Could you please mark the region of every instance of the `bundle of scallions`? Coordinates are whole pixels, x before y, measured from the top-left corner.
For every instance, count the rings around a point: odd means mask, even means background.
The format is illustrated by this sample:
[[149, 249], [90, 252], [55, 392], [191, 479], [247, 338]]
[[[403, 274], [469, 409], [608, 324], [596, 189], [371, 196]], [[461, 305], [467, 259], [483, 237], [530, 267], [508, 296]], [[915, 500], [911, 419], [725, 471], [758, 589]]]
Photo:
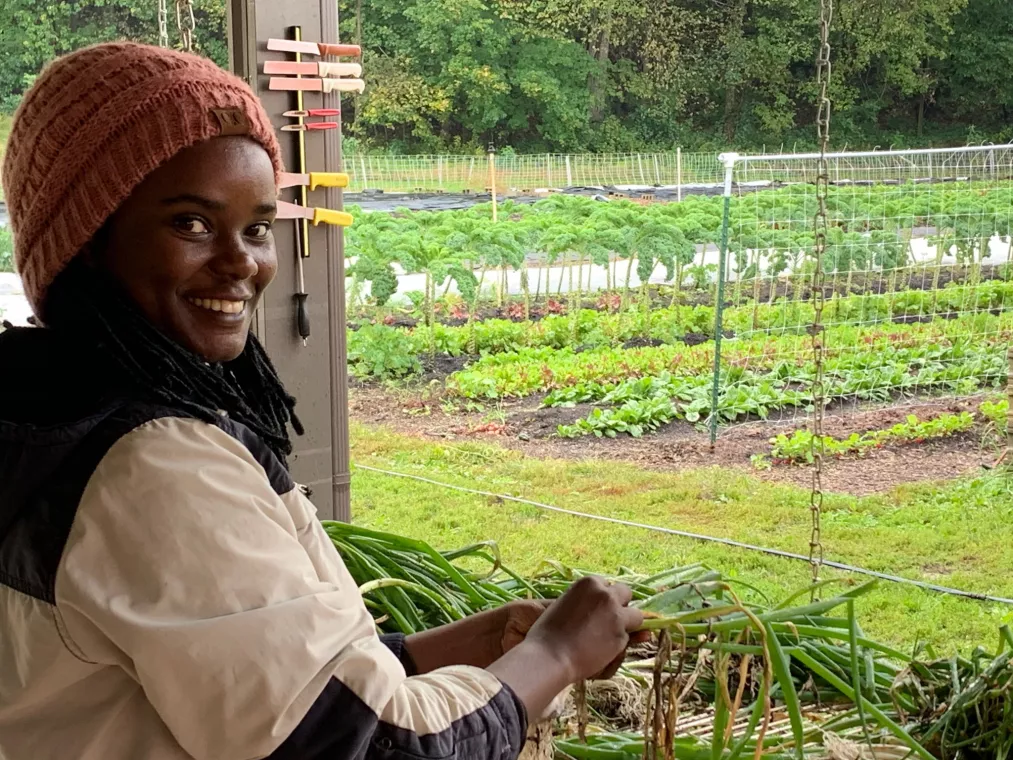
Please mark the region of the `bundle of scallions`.
[[[849, 747], [856, 757], [915, 757], [948, 760], [1003, 760], [1013, 756], [1013, 635], [1003, 627], [997, 652], [979, 648], [968, 658], [937, 659], [922, 647], [909, 654], [866, 637], [855, 614], [855, 602], [872, 590], [875, 584], [849, 585], [847, 581], [828, 581], [775, 602], [742, 580], [732, 580], [699, 563], [648, 576], [625, 569], [611, 577], [632, 587], [635, 604], [647, 614], [645, 627], [660, 634], [657, 649], [650, 658], [632, 656], [622, 671], [648, 694], [642, 732], [632, 733], [592, 714], [592, 724], [557, 742], [557, 755], [582, 760], [633, 760], [638, 757], [731, 760], [741, 757], [791, 758], [828, 757], [827, 742]], [[341, 523], [327, 522], [323, 525], [348, 567], [381, 630], [411, 633], [441, 625], [516, 599], [558, 597], [585, 573], [549, 560], [526, 578], [504, 566], [495, 542], [489, 541], [442, 553], [421, 541]], [[680, 710], [708, 706], [714, 721], [704, 737], [680, 735]], [[786, 714], [790, 732], [772, 732], [770, 727]]]

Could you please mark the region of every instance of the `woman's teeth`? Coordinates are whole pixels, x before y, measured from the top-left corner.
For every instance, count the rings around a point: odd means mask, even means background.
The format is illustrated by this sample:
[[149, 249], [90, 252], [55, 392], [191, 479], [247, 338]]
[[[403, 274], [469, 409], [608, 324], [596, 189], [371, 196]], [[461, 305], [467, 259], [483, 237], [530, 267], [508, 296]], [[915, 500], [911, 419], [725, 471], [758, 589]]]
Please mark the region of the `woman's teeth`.
[[229, 314], [239, 314], [243, 312], [245, 308], [245, 301], [233, 301], [214, 299], [205, 299], [189, 298], [189, 302], [196, 306], [207, 310]]

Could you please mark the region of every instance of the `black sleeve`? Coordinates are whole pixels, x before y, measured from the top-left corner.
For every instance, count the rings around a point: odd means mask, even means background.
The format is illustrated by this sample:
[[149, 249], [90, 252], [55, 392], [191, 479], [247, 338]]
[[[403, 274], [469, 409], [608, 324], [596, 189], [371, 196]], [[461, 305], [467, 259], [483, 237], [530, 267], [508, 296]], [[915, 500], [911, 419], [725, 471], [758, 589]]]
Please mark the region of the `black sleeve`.
[[384, 723], [350, 688], [333, 678], [295, 731], [267, 760], [516, 760], [524, 746], [527, 729], [526, 709], [510, 688], [505, 685], [488, 701], [439, 730], [416, 731]]
[[381, 641], [385, 644], [400, 661], [406, 673], [409, 677], [418, 675], [418, 670], [417, 665], [405, 646], [405, 634], [393, 633], [391, 634], [384, 634], [380, 636]]

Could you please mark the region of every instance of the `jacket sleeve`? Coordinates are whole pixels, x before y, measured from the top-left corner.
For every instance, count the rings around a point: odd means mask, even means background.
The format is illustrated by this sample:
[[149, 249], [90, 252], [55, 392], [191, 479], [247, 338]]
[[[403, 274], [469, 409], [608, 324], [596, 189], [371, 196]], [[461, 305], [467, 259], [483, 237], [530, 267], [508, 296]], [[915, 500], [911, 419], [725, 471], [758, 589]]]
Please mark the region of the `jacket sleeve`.
[[86, 486], [56, 578], [57, 608], [71, 645], [87, 660], [124, 669], [137, 683], [180, 747], [197, 760], [441, 758], [509, 760], [520, 753], [526, 730], [524, 708], [511, 691], [485, 670], [460, 666], [408, 678], [403, 640], [381, 640], [351, 578], [304, 497], [293, 487], [286, 491], [247, 446], [214, 425], [170, 417], [149, 422], [118, 441], [105, 456]]
[[393, 634], [381, 634], [380, 639], [387, 647], [398, 659], [408, 676], [413, 676], [418, 675], [417, 665], [405, 645], [405, 635], [398, 633]]

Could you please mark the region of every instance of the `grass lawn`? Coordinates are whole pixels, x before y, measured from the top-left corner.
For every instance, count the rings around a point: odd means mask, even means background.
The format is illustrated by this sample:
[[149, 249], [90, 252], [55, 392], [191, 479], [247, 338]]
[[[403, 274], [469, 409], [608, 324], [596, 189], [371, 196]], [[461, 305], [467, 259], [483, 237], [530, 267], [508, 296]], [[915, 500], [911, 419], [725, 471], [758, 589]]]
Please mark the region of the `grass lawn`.
[[[808, 492], [794, 487], [772, 485], [727, 469], [711, 468], [672, 474], [645, 471], [631, 465], [597, 461], [581, 462], [533, 459], [495, 446], [472, 442], [434, 443], [352, 423], [352, 462], [424, 476], [461, 486], [522, 497], [563, 507], [806, 554], [809, 537]], [[353, 513], [356, 523], [421, 538], [443, 550], [490, 538], [499, 542], [505, 563], [520, 571], [532, 571], [547, 557], [594, 571], [615, 571], [620, 565], [648, 573], [698, 560], [754, 584], [773, 597], [784, 597], [808, 583], [808, 564], [642, 530], [606, 524], [355, 469], [353, 484]], [[919, 485], [872, 498], [827, 497], [823, 525], [826, 558], [885, 572], [993, 595], [1013, 597], [1013, 482], [991, 475], [934, 486]], [[911, 586], [885, 583], [859, 605], [862, 625], [869, 634], [906, 649], [919, 639], [933, 644], [940, 655], [981, 645], [994, 649], [999, 625], [1013, 621], [1013, 608], [925, 592]]]

